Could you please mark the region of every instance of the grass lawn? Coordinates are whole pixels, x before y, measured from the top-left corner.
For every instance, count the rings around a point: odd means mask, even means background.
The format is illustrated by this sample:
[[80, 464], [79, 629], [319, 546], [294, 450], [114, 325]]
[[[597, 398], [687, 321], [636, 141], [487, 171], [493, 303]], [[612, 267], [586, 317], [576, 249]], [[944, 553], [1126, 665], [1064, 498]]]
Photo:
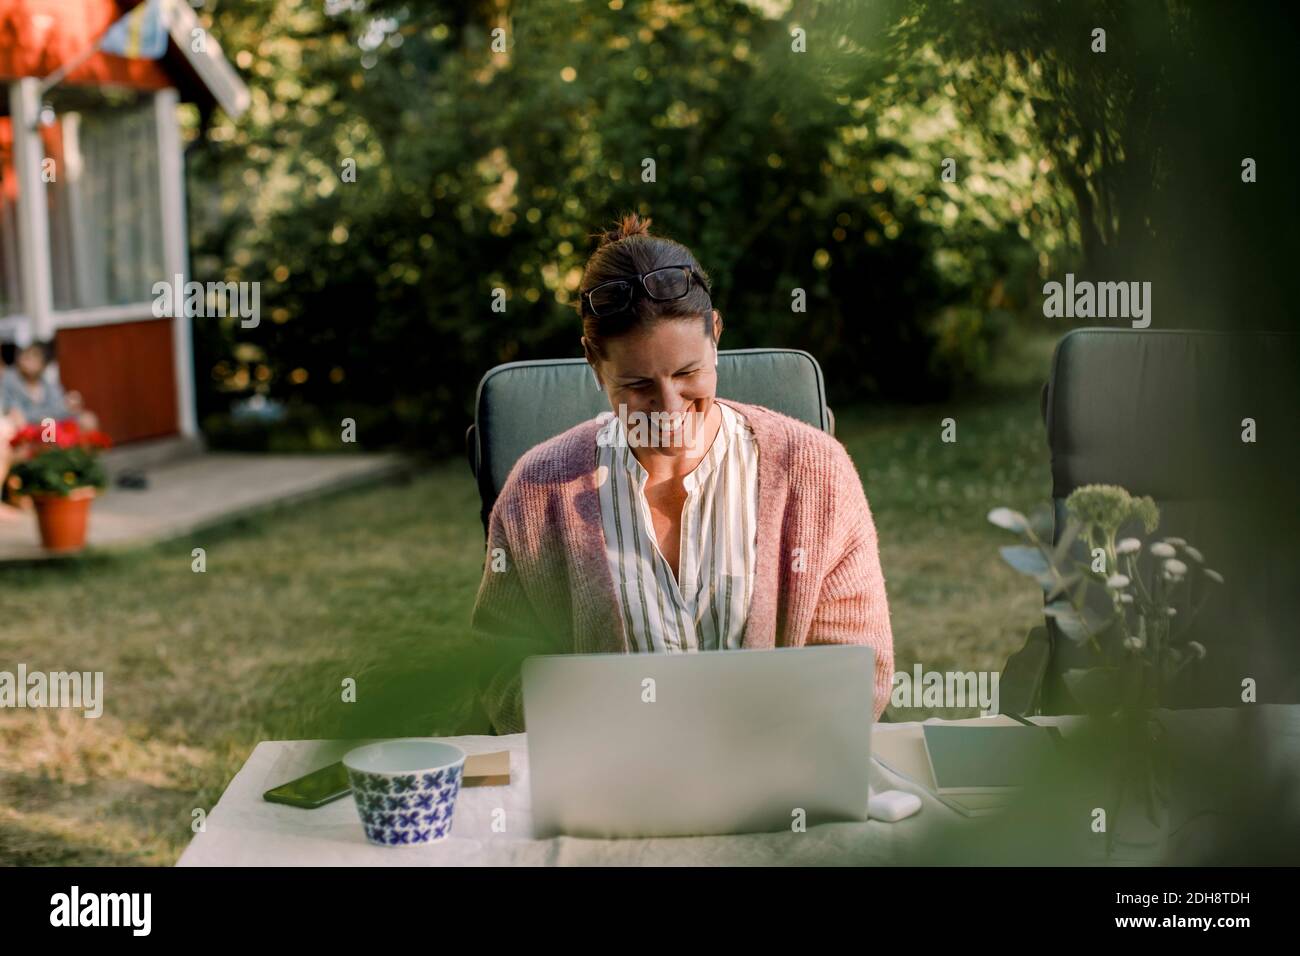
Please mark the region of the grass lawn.
[[[462, 460], [435, 464], [417, 481], [351, 492], [147, 549], [77, 562], [0, 569], [0, 669], [104, 671], [104, 715], [94, 721], [65, 710], [0, 711], [0, 864], [112, 865], [173, 863], [189, 840], [194, 810], [210, 810], [256, 743], [264, 739], [474, 732], [485, 729], [466, 694], [464, 637], [484, 555], [477, 494]], [[1040, 615], [1040, 591], [1000, 563], [996, 548], [1010, 539], [984, 521], [988, 510], [999, 503], [1026, 510], [1046, 501], [1049, 491], [1047, 456], [1035, 385], [1045, 372], [1048, 343], [1033, 341], [1014, 360], [1019, 380], [957, 406], [895, 409], [837, 409], [837, 432], [856, 460], [876, 519], [892, 614], [897, 669], [998, 670]], [[941, 420], [956, 419], [957, 442], [941, 442]], [[193, 547], [206, 548], [206, 573], [191, 571]], [[356, 679], [357, 703], [342, 702], [342, 683]], [[919, 719], [930, 712], [890, 710], [884, 719]]]

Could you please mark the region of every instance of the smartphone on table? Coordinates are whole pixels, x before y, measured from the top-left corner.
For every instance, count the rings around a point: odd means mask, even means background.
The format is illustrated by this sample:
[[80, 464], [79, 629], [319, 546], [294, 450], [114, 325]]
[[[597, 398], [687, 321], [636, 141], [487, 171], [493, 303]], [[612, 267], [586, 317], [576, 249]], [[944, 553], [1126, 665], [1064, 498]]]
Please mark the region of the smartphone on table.
[[[307, 809], [318, 808], [349, 794], [351, 790], [349, 778], [344, 764], [340, 761], [267, 791], [263, 795], [265, 800]], [[510, 756], [508, 750], [484, 754], [471, 754], [466, 757], [462, 781], [463, 787], [494, 786], [510, 786]]]
[[320, 807], [349, 794], [351, 789], [349, 778], [344, 764], [340, 761], [265, 792], [264, 799], [301, 808], [312, 809]]

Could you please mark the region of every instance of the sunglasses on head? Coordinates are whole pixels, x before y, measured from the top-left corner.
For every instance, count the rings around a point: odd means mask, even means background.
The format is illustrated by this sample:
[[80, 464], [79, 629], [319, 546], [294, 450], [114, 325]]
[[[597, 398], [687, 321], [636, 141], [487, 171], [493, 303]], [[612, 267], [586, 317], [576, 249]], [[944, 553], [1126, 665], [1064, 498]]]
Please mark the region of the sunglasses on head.
[[622, 311], [630, 305], [633, 296], [638, 290], [648, 298], [655, 301], [670, 301], [684, 297], [691, 290], [693, 279], [708, 293], [708, 286], [702, 276], [688, 264], [657, 269], [644, 274], [606, 281], [581, 294], [591, 314], [597, 317], [609, 315]]

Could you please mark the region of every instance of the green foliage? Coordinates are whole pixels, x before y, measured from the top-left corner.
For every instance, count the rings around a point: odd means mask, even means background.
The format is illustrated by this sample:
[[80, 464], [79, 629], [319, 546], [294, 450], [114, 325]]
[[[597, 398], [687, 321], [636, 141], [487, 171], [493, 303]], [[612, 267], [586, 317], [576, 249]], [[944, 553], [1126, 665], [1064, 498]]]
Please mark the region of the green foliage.
[[[634, 2], [524, 0], [503, 16], [492, 3], [219, 0], [205, 16], [252, 87], [252, 108], [236, 123], [219, 114], [190, 161], [195, 278], [261, 281], [266, 317], [255, 330], [212, 319], [195, 323], [203, 416], [225, 411], [230, 399], [256, 392], [368, 423], [357, 435], [366, 446], [405, 440], [442, 453], [459, 450], [477, 381], [490, 366], [513, 359], [580, 355], [575, 293], [596, 230], [628, 209], [653, 217], [655, 229], [689, 244], [712, 275], [727, 347], [777, 344], [808, 349], [825, 365], [830, 399], [946, 400], [981, 377], [1027, 320], [1041, 325], [1041, 284], [1069, 270], [1110, 280], [1153, 280], [1163, 325], [1270, 324], [1289, 309], [1285, 284], [1254, 281], [1255, 274], [1283, 274], [1296, 257], [1294, 233], [1275, 210], [1295, 208], [1295, 186], [1284, 175], [1247, 187], [1239, 180], [1242, 155], [1285, 156], [1287, 72], [1260, 52], [1274, 48], [1268, 14], [1244, 20], [1226, 7], [1178, 2], [886, 0], [880, 3]], [[791, 50], [795, 27], [807, 31], [807, 53]], [[1106, 53], [1092, 51], [1091, 32], [1107, 30]], [[1238, 102], [1241, 75], [1253, 76], [1248, 102]], [[792, 311], [792, 290], [803, 290], [807, 311]], [[492, 311], [494, 290], [503, 290], [507, 311]], [[647, 159], [655, 162], [654, 182], [642, 181]]]
[[[1057, 186], [1050, 200], [1033, 202], [1026, 211], [1037, 248], [1070, 264], [1083, 277], [1150, 280], [1161, 292], [1160, 310], [1171, 327], [1273, 327], [1290, 310], [1289, 294], [1279, 286], [1254, 281], [1251, 276], [1289, 270], [1297, 255], [1295, 234], [1278, 210], [1296, 208], [1296, 187], [1289, 177], [1262, 189], [1241, 179], [1243, 159], [1291, 155], [1292, 133], [1272, 117], [1289, 113], [1292, 52], [1277, 36], [1291, 36], [1292, 9], [1277, 0], [1256, 5], [1247, 19], [1229, 5], [1189, 0], [1037, 0], [1027, 4], [990, 0], [888, 0], [879, 16], [906, 25], [898, 32], [900, 60], [928, 46], [953, 70], [947, 91], [968, 128], [984, 127], [991, 111], [1008, 102], [1027, 121], [1013, 128], [995, 127], [992, 136], [1014, 136], [1024, 161], [1036, 163]], [[1096, 30], [1105, 30], [1105, 52], [1096, 49]], [[1053, 228], [1040, 230], [1039, 216]]]
[[[212, 385], [201, 412], [220, 412], [231, 397], [255, 391], [360, 418], [361, 405], [382, 411], [357, 437], [368, 445], [407, 440], [442, 453], [459, 449], [477, 381], [490, 366], [512, 359], [579, 355], [576, 289], [594, 230], [627, 208], [652, 216], [655, 229], [689, 244], [714, 277], [715, 301], [726, 322], [725, 347], [779, 344], [810, 349], [825, 366], [832, 402], [870, 395], [910, 401], [943, 397], [981, 374], [1012, 315], [1023, 309], [1041, 261], [1033, 242], [1061, 246], [1060, 186], [1024, 156], [1028, 118], [1023, 102], [994, 102], [975, 123], [945, 98], [944, 79], [960, 67], [929, 52], [896, 63], [896, 50], [858, 14], [824, 22], [849, 43], [815, 42], [809, 54], [791, 53], [792, 13], [773, 19], [751, 6], [727, 2], [632, 4], [530, 2], [513, 9], [504, 54], [491, 50], [495, 14], [486, 7], [378, 2], [330, 15], [316, 2], [223, 0], [213, 26], [253, 87], [253, 107], [237, 124], [218, 115], [211, 139], [191, 160], [192, 190], [215, 198], [194, 203], [196, 279], [260, 280], [266, 317], [257, 329], [199, 322], [199, 365]], [[959, 162], [959, 182], [941, 182], [938, 167], [947, 154]], [[806, 312], [792, 312], [792, 289], [805, 290]], [[505, 290], [506, 312], [490, 309], [494, 289]], [[655, 182], [641, 181], [646, 159], [655, 162]]]
[[82, 446], [66, 447], [52, 447], [12, 466], [9, 475], [9, 486], [13, 491], [23, 494], [50, 494], [64, 496], [79, 488], [92, 487], [102, 489], [107, 486], [107, 478], [96, 450]]

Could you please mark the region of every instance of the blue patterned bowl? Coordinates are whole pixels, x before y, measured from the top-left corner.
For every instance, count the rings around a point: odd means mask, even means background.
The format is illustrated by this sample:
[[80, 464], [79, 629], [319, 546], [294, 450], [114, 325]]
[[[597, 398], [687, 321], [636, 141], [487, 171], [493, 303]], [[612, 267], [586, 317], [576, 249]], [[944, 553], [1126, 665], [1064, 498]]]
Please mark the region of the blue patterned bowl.
[[370, 843], [387, 847], [414, 846], [436, 842], [450, 835], [455, 802], [460, 788], [466, 754], [462, 749], [451, 744], [421, 738], [408, 738], [369, 744], [349, 752], [343, 759], [365, 835]]

